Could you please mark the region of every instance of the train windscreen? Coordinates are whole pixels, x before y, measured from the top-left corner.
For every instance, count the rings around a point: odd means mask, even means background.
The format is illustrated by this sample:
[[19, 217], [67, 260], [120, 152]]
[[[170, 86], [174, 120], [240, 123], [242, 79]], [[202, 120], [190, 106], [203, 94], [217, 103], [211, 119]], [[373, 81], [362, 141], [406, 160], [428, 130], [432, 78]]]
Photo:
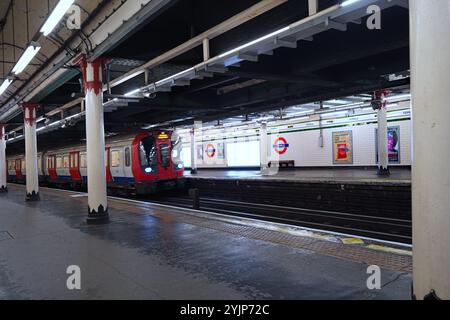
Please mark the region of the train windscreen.
[[172, 141], [172, 161], [178, 170], [183, 168], [182, 153], [182, 144], [181, 137], [175, 133], [173, 133], [171, 143]]
[[157, 152], [154, 137], [150, 136], [144, 138], [140, 141], [139, 148], [139, 155], [141, 167], [148, 173], [156, 171], [158, 159], [157, 158]]

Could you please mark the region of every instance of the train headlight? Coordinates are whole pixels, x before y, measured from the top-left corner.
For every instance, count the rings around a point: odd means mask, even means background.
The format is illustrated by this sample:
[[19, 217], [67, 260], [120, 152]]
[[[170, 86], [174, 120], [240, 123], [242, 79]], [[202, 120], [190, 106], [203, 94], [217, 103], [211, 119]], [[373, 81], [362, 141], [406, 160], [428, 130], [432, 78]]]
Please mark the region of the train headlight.
[[178, 169], [182, 169], [183, 168], [183, 164], [181, 163], [180, 162], [177, 166]]
[[146, 169], [145, 167], [145, 172], [147, 173], [151, 173], [152, 172], [152, 168], [151, 167], [147, 167]]

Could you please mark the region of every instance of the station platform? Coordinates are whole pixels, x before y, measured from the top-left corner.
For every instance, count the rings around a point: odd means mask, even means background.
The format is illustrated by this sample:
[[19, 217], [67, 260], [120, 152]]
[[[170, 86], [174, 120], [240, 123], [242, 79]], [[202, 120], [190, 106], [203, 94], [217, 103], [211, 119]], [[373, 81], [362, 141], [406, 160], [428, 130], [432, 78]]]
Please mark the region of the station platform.
[[[234, 218], [195, 210], [183, 209], [126, 199], [109, 198], [110, 223], [102, 225], [87, 225], [85, 221], [87, 212], [87, 194], [44, 188], [40, 188], [41, 202], [25, 202], [25, 186], [9, 184], [9, 193], [0, 195], [0, 299], [410, 299], [412, 256], [408, 248], [341, 236], [337, 234], [324, 233], [244, 218]], [[381, 269], [381, 290], [369, 290], [366, 286], [368, 265], [378, 265]], [[66, 268], [75, 264], [81, 268], [81, 290], [68, 290]]]
[[377, 175], [376, 169], [372, 168], [365, 169], [355, 168], [327, 168], [315, 169], [311, 168], [301, 169], [297, 168], [293, 169], [280, 169], [276, 174], [270, 175], [262, 176], [259, 170], [244, 170], [222, 169], [204, 169], [200, 168], [196, 174], [191, 174], [189, 170], [186, 170], [185, 175], [187, 178], [206, 179], [261, 180], [274, 181], [288, 181], [334, 183], [378, 184], [399, 184], [406, 185], [411, 184], [411, 169], [402, 167], [396, 168], [390, 168], [391, 175], [387, 177], [382, 177]]

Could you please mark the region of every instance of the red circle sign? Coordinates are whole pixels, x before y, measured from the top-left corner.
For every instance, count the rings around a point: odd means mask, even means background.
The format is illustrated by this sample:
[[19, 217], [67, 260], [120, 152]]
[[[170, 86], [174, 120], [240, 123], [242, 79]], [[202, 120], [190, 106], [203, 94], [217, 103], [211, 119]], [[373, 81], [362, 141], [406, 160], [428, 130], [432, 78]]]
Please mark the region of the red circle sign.
[[216, 150], [213, 144], [208, 144], [205, 151], [206, 153], [209, 158], [213, 158], [216, 152]]
[[276, 139], [273, 146], [275, 151], [279, 154], [281, 155], [284, 154], [288, 150], [289, 144], [288, 144], [286, 139], [282, 137], [280, 137]]

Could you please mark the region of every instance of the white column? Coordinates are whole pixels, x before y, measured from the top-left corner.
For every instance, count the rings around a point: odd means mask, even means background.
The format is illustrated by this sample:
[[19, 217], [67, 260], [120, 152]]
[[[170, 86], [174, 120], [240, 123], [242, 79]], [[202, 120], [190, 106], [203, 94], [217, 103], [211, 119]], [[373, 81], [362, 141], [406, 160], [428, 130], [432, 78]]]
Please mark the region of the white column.
[[387, 124], [387, 112], [386, 108], [385, 103], [382, 103], [381, 109], [378, 109], [378, 117], [377, 115], [378, 129], [377, 131], [378, 135], [377, 139], [378, 141], [378, 175], [384, 176], [388, 176], [390, 174], [388, 166], [388, 146], [387, 141], [388, 137], [387, 135], [388, 131]]
[[430, 299], [435, 298], [450, 299], [450, 155], [449, 139], [450, 135], [450, 110], [449, 106], [450, 96], [449, 84], [450, 80], [450, 0], [410, 0], [410, 35], [412, 90], [413, 130], [412, 204], [413, 218], [413, 292], [417, 299]]
[[103, 223], [109, 220], [107, 200], [107, 189], [105, 159], [105, 145], [102, 84], [103, 59], [100, 58], [91, 62], [83, 60], [80, 63], [83, 73], [84, 78], [85, 96], [86, 120], [87, 167], [88, 191], [88, 223]]
[[5, 193], [8, 191], [7, 188], [6, 161], [6, 150], [5, 129], [5, 125], [1, 124], [0, 125], [0, 193]]
[[262, 123], [260, 129], [260, 166], [261, 174], [264, 175], [269, 175], [268, 146], [268, 145], [267, 123]]
[[191, 158], [191, 174], [196, 174], [197, 172], [197, 166], [196, 159], [197, 159], [196, 155], [196, 151], [195, 132], [196, 131], [195, 124], [194, 126], [191, 130], [190, 134], [191, 142], [191, 148], [190, 152]]
[[26, 201], [39, 201], [39, 187], [38, 172], [37, 149], [36, 124], [36, 110], [38, 106], [35, 104], [23, 104], [24, 120], [25, 148], [26, 174]]

